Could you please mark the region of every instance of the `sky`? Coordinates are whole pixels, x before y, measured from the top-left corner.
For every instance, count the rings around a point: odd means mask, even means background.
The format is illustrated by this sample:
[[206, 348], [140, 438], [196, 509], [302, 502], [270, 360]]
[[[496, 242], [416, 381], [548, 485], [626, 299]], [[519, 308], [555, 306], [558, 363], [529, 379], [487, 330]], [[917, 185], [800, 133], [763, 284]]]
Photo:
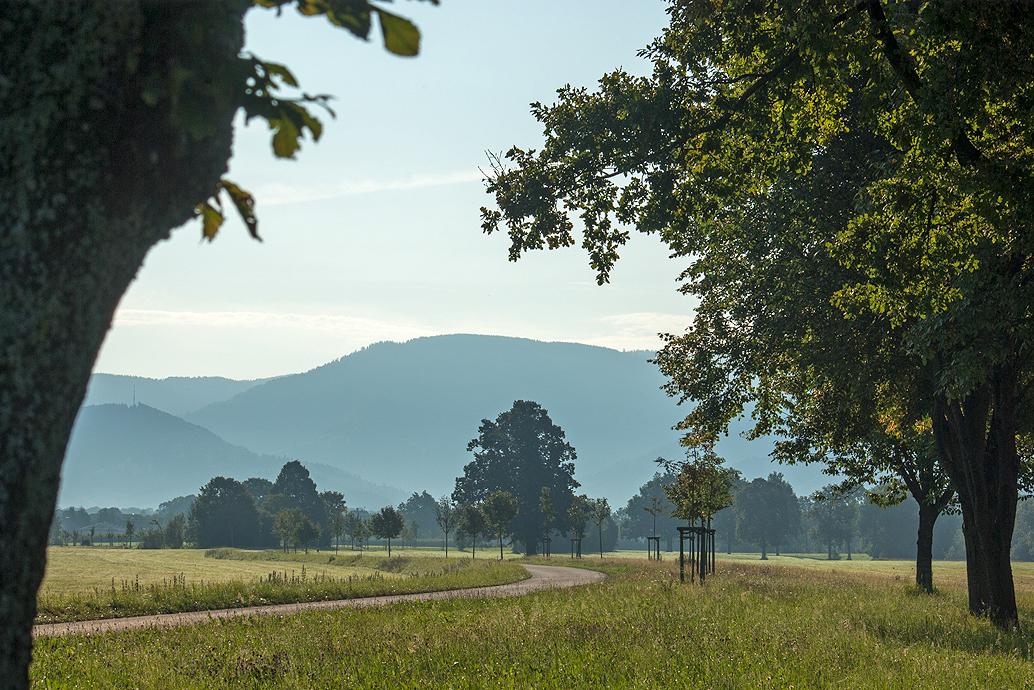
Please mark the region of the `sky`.
[[486, 152], [542, 146], [541, 128], [529, 111], [530, 102], [553, 103], [557, 89], [567, 84], [593, 88], [600, 76], [619, 67], [636, 74], [648, 74], [650, 64], [636, 56], [667, 24], [661, 0], [444, 0], [437, 8], [425, 2], [396, 2], [390, 9], [414, 20], [424, 36], [419, 57], [402, 58], [386, 53], [376, 33], [366, 43], [318, 18], [302, 18], [294, 11], [252, 10], [247, 17], [247, 50], [264, 59], [289, 65], [306, 93], [332, 94], [336, 118], [321, 116], [326, 128], [318, 144], [307, 140], [295, 160], [277, 160], [272, 155], [268, 128], [263, 121], [239, 122], [228, 178], [256, 195], [262, 243], [253, 241], [237, 218], [230, 218], [213, 243], [201, 243], [199, 224], [189, 222], [152, 250], [120, 305], [94, 371], [151, 377], [206, 376], [251, 379], [305, 371], [376, 342], [450, 333], [477, 333], [585, 343], [627, 350], [659, 348], [658, 332], [680, 332], [690, 323], [693, 301], [675, 291], [684, 260], [672, 259], [656, 237], [634, 234], [607, 285], [598, 287], [584, 251], [577, 248], [530, 254], [515, 263], [507, 261], [508, 237], [481, 233], [479, 207], [490, 204], [481, 170], [489, 168]]

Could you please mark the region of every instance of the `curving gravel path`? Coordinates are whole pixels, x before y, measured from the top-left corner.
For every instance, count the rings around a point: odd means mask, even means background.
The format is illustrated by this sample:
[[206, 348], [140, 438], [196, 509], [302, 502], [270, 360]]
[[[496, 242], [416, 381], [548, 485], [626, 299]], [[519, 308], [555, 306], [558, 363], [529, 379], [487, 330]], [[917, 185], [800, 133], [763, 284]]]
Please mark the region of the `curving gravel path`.
[[570, 567], [521, 564], [531, 573], [531, 578], [510, 584], [423, 593], [313, 602], [155, 615], [65, 623], [40, 624], [33, 627], [33, 637], [105, 633], [151, 627], [188, 625], [219, 618], [232, 618], [240, 616], [279, 615], [309, 610], [327, 610], [348, 607], [380, 606], [406, 601], [426, 601], [459, 598], [488, 598], [518, 596], [541, 590], [568, 588], [603, 581], [607, 576], [601, 572]]

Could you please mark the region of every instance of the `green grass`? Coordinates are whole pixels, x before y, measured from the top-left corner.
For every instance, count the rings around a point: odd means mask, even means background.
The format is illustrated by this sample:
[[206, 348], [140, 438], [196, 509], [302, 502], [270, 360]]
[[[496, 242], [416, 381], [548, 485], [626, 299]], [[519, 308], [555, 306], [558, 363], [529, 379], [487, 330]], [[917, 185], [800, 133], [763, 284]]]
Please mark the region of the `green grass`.
[[[102, 619], [160, 613], [170, 613], [432, 591], [509, 583], [527, 577], [527, 571], [511, 562], [400, 556], [391, 559], [358, 554], [251, 552], [228, 549], [214, 549], [206, 552], [174, 551], [135, 552], [131, 550], [107, 553], [108, 565], [122, 572], [130, 565], [137, 569], [150, 565], [163, 576], [160, 581], [154, 571], [128, 578], [112, 576], [99, 587], [97, 578], [107, 578], [107, 571], [89, 571], [82, 579], [93, 586], [75, 586], [74, 576], [84, 570], [83, 562], [71, 567], [53, 558], [48, 565], [48, 577], [37, 600], [37, 622], [44, 623]], [[184, 574], [166, 573], [174, 565], [193, 566], [192, 573], [208, 573], [208, 579], [191, 580]], [[48, 582], [61, 582], [61, 589], [47, 586]]]
[[[879, 572], [725, 561], [705, 586], [677, 583], [677, 563], [585, 558], [578, 565], [605, 569], [615, 576], [603, 583], [573, 590], [543, 592], [515, 599], [451, 601], [403, 604], [386, 608], [309, 612], [290, 616], [216, 621], [184, 628], [38, 640], [32, 675], [39, 687], [188, 688], [246, 687], [253, 688], [543, 687], [834, 688], [1034, 688], [1034, 633], [1005, 634], [966, 613], [964, 590], [944, 585], [936, 595], [918, 595], [908, 583]], [[1034, 629], [1034, 609], [1025, 590], [1020, 599], [1023, 630]]]

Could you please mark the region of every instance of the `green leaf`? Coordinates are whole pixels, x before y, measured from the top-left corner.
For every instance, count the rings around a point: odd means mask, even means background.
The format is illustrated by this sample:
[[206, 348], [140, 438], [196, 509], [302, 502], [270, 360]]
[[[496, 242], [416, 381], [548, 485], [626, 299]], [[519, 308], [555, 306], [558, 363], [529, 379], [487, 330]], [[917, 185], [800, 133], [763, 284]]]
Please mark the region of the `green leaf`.
[[272, 144], [275, 156], [279, 158], [293, 158], [295, 153], [300, 149], [300, 143], [301, 133], [295, 123], [284, 113], [282, 117], [269, 120], [270, 126], [275, 128]]
[[278, 76], [286, 84], [293, 87], [298, 87], [298, 83], [295, 77], [285, 65], [271, 62], [258, 61], [269, 76]]
[[202, 220], [202, 238], [211, 242], [215, 237], [224, 221], [223, 214], [218, 210], [208, 201], [207, 201], [195, 207], [195, 217], [201, 216]]
[[258, 224], [254, 209], [255, 200], [252, 194], [240, 188], [237, 184], [225, 179], [221, 179], [217, 186], [220, 190], [225, 190], [230, 197], [242, 219], [247, 227], [250, 235], [258, 241], [262, 241], [257, 231]]
[[418, 54], [420, 45], [420, 33], [417, 27], [409, 20], [381, 9], [377, 9], [384, 40], [385, 47], [389, 52], [401, 56], [414, 56]]

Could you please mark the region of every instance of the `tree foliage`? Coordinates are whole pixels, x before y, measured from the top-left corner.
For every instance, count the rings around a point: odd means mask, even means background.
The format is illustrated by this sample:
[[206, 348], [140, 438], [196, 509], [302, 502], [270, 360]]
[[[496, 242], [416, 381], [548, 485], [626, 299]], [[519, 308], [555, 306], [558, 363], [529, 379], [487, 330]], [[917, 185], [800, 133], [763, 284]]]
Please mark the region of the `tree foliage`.
[[[573, 490], [580, 485], [574, 478], [575, 449], [565, 441], [564, 431], [552, 422], [546, 410], [535, 402], [518, 400], [511, 409], [500, 414], [494, 422], [483, 418], [477, 437], [468, 444], [468, 451], [474, 451], [475, 459], [464, 467], [464, 475], [457, 479], [453, 499], [460, 504], [484, 501], [491, 492], [504, 491], [513, 496], [521, 507], [518, 519], [510, 528], [516, 540], [522, 542], [528, 554], [535, 554], [537, 545], [545, 535], [540, 501], [543, 488], [549, 488], [551, 505], [555, 515], [564, 518], [571, 503]], [[556, 527], [567, 529], [562, 520]]]
[[669, 500], [664, 487], [674, 482], [675, 478], [674, 474], [656, 472], [651, 480], [640, 487], [636, 494], [631, 497], [625, 506], [626, 518], [622, 523], [622, 537], [634, 539], [655, 536], [666, 536], [667, 547], [670, 551], [676, 534], [676, 528], [680, 521], [673, 513], [674, 507]]
[[624, 223], [659, 237], [688, 262], [684, 290], [702, 298], [691, 334], [669, 338], [660, 358], [674, 394], [699, 403], [683, 425], [691, 443], [712, 442], [751, 402], [760, 433], [770, 430], [800, 431], [792, 411], [811, 428], [809, 454], [877, 438], [880, 431], [929, 421], [940, 466], [955, 488], [964, 515], [971, 609], [1008, 628], [1018, 621], [1008, 556], [1021, 468], [1017, 442], [1030, 434], [1030, 398], [1031, 262], [1032, 165], [1034, 9], [1021, 3], [758, 2], [690, 0], [669, 5], [670, 25], [643, 53], [655, 65], [652, 76], [637, 79], [620, 70], [603, 77], [596, 91], [565, 87], [553, 106], [532, 106], [547, 133], [542, 151], [514, 149], [497, 159], [488, 185], [498, 208], [482, 210], [484, 231], [508, 230], [513, 260], [530, 250], [575, 244], [574, 214], [599, 282], [605, 282], [629, 234]]
[[472, 558], [476, 558], [476, 545], [478, 536], [485, 533], [489, 529], [489, 524], [482, 505], [478, 504], [466, 504], [459, 509], [460, 516], [458, 521], [457, 538], [464, 538], [469, 537], [472, 542]]
[[435, 514], [435, 521], [442, 530], [446, 559], [448, 556], [448, 545], [449, 533], [457, 524], [459, 517], [458, 506], [449, 495], [443, 495], [436, 503], [434, 508]]
[[369, 524], [371, 533], [376, 537], [387, 540], [388, 554], [390, 558], [391, 548], [391, 540], [399, 537], [405, 527], [405, 521], [401, 514], [392, 506], [387, 506], [370, 516]]
[[512, 532], [512, 523], [519, 514], [519, 503], [517, 498], [510, 495], [509, 492], [496, 490], [490, 493], [484, 500], [481, 508], [488, 526], [497, 537], [500, 551], [500, 560], [503, 560], [503, 537]]
[[779, 544], [785, 543], [791, 535], [800, 529], [801, 519], [798, 502], [791, 486], [785, 482], [781, 473], [772, 473], [767, 479], [757, 478], [741, 487], [735, 496], [736, 535], [738, 539], [759, 546], [762, 560], [767, 560], [768, 547], [775, 547], [777, 552]]
[[251, 496], [241, 483], [231, 478], [215, 477], [202, 487], [189, 512], [188, 519], [193, 539], [198, 548], [228, 547], [247, 548], [255, 546], [259, 536], [258, 527], [258, 511]]
[[709, 521], [716, 513], [733, 504], [734, 487], [739, 477], [739, 471], [729, 468], [723, 467], [724, 460], [715, 454], [712, 448], [708, 447], [703, 449], [695, 449], [684, 462], [668, 462], [659, 457], [658, 462], [670, 473], [674, 474], [674, 480], [663, 488], [673, 509], [672, 515], [693, 524], [697, 519], [703, 524]]

